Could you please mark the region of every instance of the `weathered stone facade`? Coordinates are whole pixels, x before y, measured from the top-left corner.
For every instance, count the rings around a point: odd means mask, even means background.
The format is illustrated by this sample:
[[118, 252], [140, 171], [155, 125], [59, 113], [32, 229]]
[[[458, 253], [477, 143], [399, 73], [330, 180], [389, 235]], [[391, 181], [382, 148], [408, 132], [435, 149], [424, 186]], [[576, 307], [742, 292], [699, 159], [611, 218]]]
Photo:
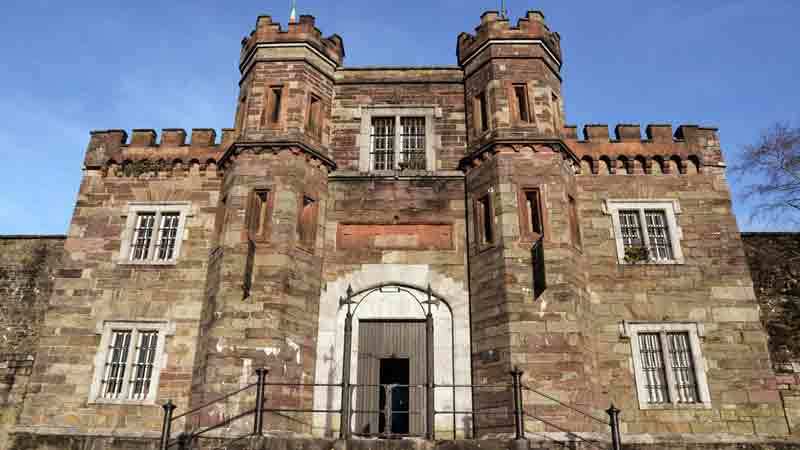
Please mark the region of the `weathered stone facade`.
[[[506, 384], [513, 367], [524, 370], [523, 383], [599, 417], [612, 402], [622, 409], [622, 432], [633, 442], [674, 442], [689, 434], [695, 442], [754, 442], [766, 436], [787, 436], [792, 420], [785, 412], [735, 218], [716, 129], [695, 126], [647, 125], [618, 125], [610, 137], [608, 126], [567, 127], [562, 101], [560, 36], [548, 29], [540, 12], [530, 12], [514, 26], [494, 12], [487, 12], [475, 32], [458, 36], [457, 66], [414, 68], [343, 68], [344, 46], [340, 36], [323, 37], [308, 15], [284, 29], [265, 15], [242, 43], [240, 93], [234, 126], [217, 139], [214, 130], [192, 129], [190, 143], [183, 129], [147, 130], [93, 132], [85, 155], [83, 180], [36, 347], [33, 373], [16, 427], [16, 448], [47, 448], [47, 435], [153, 437], [160, 431], [161, 404], [170, 398], [182, 412], [250, 384], [256, 367], [269, 368], [268, 407], [285, 411], [265, 413], [266, 430], [330, 437], [340, 432], [340, 416], [318, 411], [340, 409], [342, 376], [349, 370], [356, 408], [377, 408], [377, 361], [410, 360], [410, 383], [428, 368], [425, 351], [407, 352], [387, 335], [359, 336], [359, 326], [372, 323], [432, 323], [434, 431], [440, 436], [500, 436], [511, 431], [511, 390], [479, 387]], [[572, 432], [603, 433], [606, 428], [529, 391], [522, 401], [527, 412]], [[220, 403], [175, 423], [173, 431], [190, 431], [248, 411], [255, 399], [248, 395]], [[354, 308], [350, 367], [344, 368], [347, 308]], [[252, 427], [252, 415], [226, 428], [223, 434], [238, 436]], [[553, 426], [529, 417], [524, 425], [531, 432], [553, 432]], [[356, 432], [375, 433], [373, 427], [356, 415]], [[25, 433], [34, 433], [44, 444], [27, 445]], [[364, 347], [385, 349], [369, 355]]]
[[53, 291], [53, 280], [62, 260], [64, 236], [1, 236], [0, 241], [0, 297], [2, 301], [0, 308], [0, 448], [6, 448], [7, 433], [17, 422], [20, 410], [28, 391], [28, 384], [34, 362], [42, 324], [49, 299]]

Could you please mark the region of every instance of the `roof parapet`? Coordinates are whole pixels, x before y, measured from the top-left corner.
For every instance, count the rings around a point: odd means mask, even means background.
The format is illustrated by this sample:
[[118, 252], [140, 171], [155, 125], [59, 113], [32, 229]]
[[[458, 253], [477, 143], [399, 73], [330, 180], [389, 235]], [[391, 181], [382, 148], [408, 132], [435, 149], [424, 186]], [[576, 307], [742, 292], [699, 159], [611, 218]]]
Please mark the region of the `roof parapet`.
[[186, 137], [186, 131], [182, 129], [172, 128], [170, 129], [163, 129], [160, 144], [162, 146], [181, 146], [185, 145]]
[[639, 124], [618, 124], [615, 128], [615, 137], [617, 141], [634, 141], [634, 142], [642, 140], [641, 132], [641, 128]]
[[671, 124], [650, 124], [646, 126], [646, 133], [647, 139], [653, 142], [664, 143], [673, 142], [673, 133]]
[[221, 142], [216, 141], [217, 132], [213, 129], [207, 128], [191, 129], [191, 142], [186, 144], [187, 131], [177, 128], [163, 129], [160, 138], [154, 129], [133, 129], [129, 140], [127, 131], [121, 130], [104, 130], [92, 131], [84, 160], [84, 166], [88, 168], [100, 168], [113, 161], [120, 163], [127, 160], [136, 160], [147, 159], [171, 161], [178, 160], [188, 162], [194, 159], [205, 164], [211, 161], [216, 162], [235, 139], [236, 134], [234, 129], [224, 129]]

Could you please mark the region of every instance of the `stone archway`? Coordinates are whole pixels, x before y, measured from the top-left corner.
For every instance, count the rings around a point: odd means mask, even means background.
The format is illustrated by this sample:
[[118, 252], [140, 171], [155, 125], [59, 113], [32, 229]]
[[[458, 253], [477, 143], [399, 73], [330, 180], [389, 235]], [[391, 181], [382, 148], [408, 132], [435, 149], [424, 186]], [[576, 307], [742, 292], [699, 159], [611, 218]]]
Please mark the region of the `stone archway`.
[[[425, 318], [425, 314], [417, 302], [408, 297], [408, 291], [418, 292], [423, 297], [429, 282], [434, 296], [441, 302], [431, 310], [434, 320], [434, 358], [436, 362], [434, 380], [437, 385], [471, 384], [470, 338], [468, 294], [463, 283], [433, 271], [426, 265], [376, 264], [361, 266], [360, 270], [328, 283], [320, 298], [320, 314], [315, 382], [319, 384], [341, 383], [346, 308], [340, 307], [339, 298], [346, 295], [347, 286], [352, 286], [354, 299], [360, 300], [359, 296], [371, 295], [354, 314], [354, 320], [351, 356], [350, 383], [358, 384], [358, 320], [417, 320]], [[466, 388], [437, 388], [434, 403], [437, 411], [471, 410], [471, 392]], [[435, 430], [441, 436], [452, 435], [453, 429], [461, 436], [471, 427], [471, 417], [438, 414], [435, 421]], [[314, 409], [334, 409], [340, 408], [341, 390], [337, 386], [316, 387], [314, 394]], [[339, 429], [339, 417], [335, 414], [316, 414], [314, 420], [314, 434], [322, 436], [335, 436]]]

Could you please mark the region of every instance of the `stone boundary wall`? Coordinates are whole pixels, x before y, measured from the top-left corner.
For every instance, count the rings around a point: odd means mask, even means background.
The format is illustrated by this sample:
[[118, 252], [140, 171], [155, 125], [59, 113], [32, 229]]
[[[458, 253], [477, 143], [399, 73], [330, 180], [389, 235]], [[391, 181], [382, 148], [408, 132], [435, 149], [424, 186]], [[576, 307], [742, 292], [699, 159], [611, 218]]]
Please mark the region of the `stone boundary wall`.
[[0, 448], [4, 447], [8, 427], [15, 425], [21, 407], [28, 390], [28, 384], [35, 357], [35, 351], [44, 314], [52, 289], [52, 282], [63, 254], [64, 236], [32, 236], [0, 236]]
[[[362, 439], [345, 442], [328, 439], [281, 437], [248, 438], [235, 442], [216, 439], [202, 440], [194, 449], [208, 450], [218, 448], [229, 450], [415, 450], [542, 450], [558, 449], [591, 450], [601, 448], [611, 448], [608, 442], [598, 442], [594, 445], [587, 444], [575, 439], [567, 439], [563, 436], [548, 439], [541, 436], [537, 439], [528, 441], [527, 445], [510, 440], [445, 440], [432, 442], [419, 439]], [[157, 439], [101, 436], [48, 435], [21, 433], [14, 435], [15, 439], [9, 450], [156, 450], [158, 446]], [[758, 440], [747, 442], [722, 441], [718, 442], [688, 442], [674, 441], [670, 443], [663, 443], [645, 436], [622, 446], [623, 450], [791, 450], [800, 449], [800, 442], [784, 440]]]

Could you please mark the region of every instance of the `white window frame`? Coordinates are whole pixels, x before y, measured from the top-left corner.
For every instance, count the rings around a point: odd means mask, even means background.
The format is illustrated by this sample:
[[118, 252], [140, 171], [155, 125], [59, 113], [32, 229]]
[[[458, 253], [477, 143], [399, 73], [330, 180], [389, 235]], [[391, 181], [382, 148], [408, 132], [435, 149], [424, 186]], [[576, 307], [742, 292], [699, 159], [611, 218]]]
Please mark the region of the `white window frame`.
[[[125, 217], [125, 227], [122, 233], [118, 264], [127, 265], [175, 265], [180, 258], [182, 243], [186, 237], [185, 227], [189, 217], [191, 217], [191, 202], [130, 202], [127, 206]], [[138, 213], [151, 213], [155, 214], [153, 234], [150, 245], [149, 258], [144, 260], [131, 260], [131, 244], [134, 237]], [[161, 222], [161, 216], [166, 213], [178, 213], [179, 217], [173, 258], [168, 260], [156, 260], [156, 244], [159, 238], [158, 233]]]
[[[705, 331], [702, 323], [694, 322], [649, 322], [623, 321], [620, 325], [620, 331], [621, 337], [630, 339], [632, 355], [631, 356], [640, 410], [657, 409], [708, 409], [712, 407], [706, 372], [707, 372], [707, 365], [703, 356], [700, 339], [705, 336]], [[688, 333], [698, 397], [698, 403], [678, 403], [675, 377], [672, 367], [671, 356], [663, 337], [665, 333], [673, 332]], [[646, 376], [641, 360], [641, 350], [638, 335], [641, 333], [659, 333], [662, 338], [662, 352], [664, 359], [666, 380], [670, 402], [666, 403], [647, 403]]]
[[684, 258], [681, 248], [680, 242], [683, 236], [682, 231], [678, 224], [676, 216], [682, 212], [678, 200], [674, 199], [608, 199], [603, 204], [603, 212], [611, 216], [613, 228], [612, 233], [616, 243], [618, 264], [634, 264], [625, 260], [625, 251], [619, 214], [620, 210], [638, 210], [640, 225], [644, 243], [649, 247], [650, 239], [647, 230], [645, 215], [645, 210], [659, 210], [665, 213], [673, 259], [669, 260], [655, 260], [650, 252], [649, 261], [644, 261], [636, 264], [659, 264], [663, 265], [678, 264], [684, 264]]
[[[401, 161], [403, 151], [402, 146], [402, 134], [401, 117], [417, 117], [425, 119], [425, 158], [426, 168], [423, 172], [435, 172], [435, 148], [439, 147], [438, 140], [434, 142], [437, 137], [434, 132], [434, 119], [441, 117], [441, 109], [433, 106], [409, 106], [405, 107], [387, 106], [360, 107], [358, 114], [361, 119], [361, 128], [359, 138], [359, 171], [367, 173], [393, 175], [400, 170], [398, 165]], [[372, 117], [393, 117], [395, 121], [395, 134], [394, 138], [395, 170], [374, 170], [372, 158]]]
[[[151, 405], [155, 404], [162, 369], [167, 366], [168, 355], [165, 351], [167, 337], [175, 335], [175, 323], [166, 321], [142, 320], [119, 320], [115, 321], [101, 321], [97, 323], [96, 331], [101, 337], [99, 347], [94, 360], [94, 373], [88, 400], [90, 404], [116, 404]], [[113, 330], [132, 330], [132, 335], [124, 379], [123, 390], [124, 395], [119, 398], [105, 398], [102, 391], [105, 368], [108, 358], [109, 345], [113, 335]], [[158, 337], [149, 391], [143, 399], [128, 399], [132, 370], [132, 362], [135, 355], [135, 347], [138, 343], [139, 332], [154, 331], [158, 333]]]

